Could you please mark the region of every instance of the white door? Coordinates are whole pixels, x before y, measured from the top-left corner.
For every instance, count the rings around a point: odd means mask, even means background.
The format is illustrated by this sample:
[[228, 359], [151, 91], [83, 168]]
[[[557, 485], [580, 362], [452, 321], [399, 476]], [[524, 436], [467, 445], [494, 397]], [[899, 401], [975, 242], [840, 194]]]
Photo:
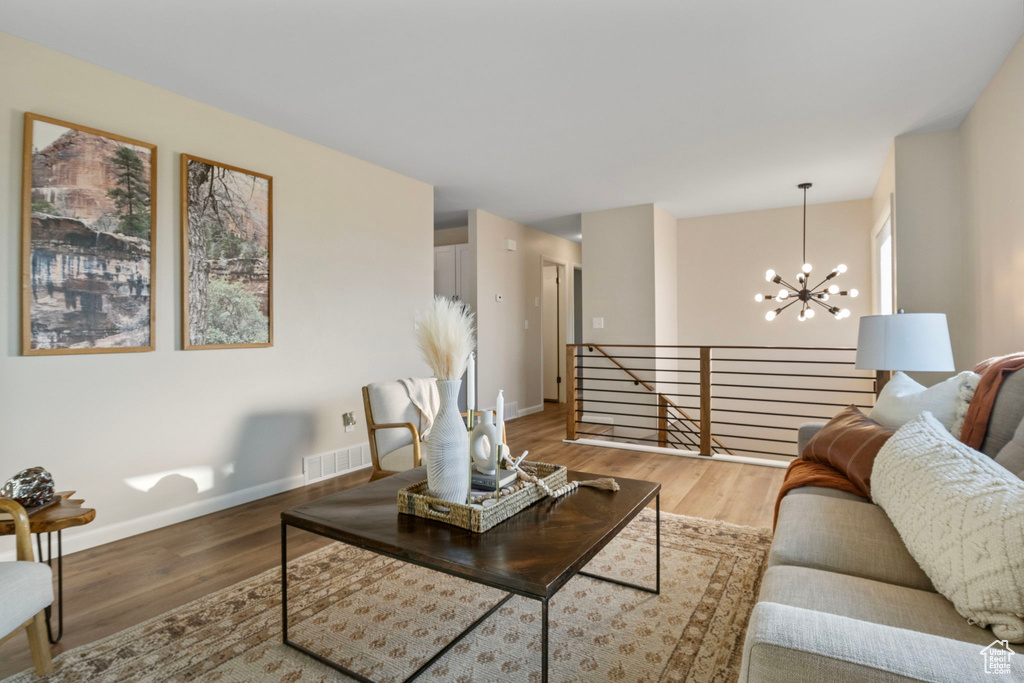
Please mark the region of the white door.
[[434, 247], [434, 295], [452, 298], [458, 296], [456, 277], [456, 254], [454, 245]]

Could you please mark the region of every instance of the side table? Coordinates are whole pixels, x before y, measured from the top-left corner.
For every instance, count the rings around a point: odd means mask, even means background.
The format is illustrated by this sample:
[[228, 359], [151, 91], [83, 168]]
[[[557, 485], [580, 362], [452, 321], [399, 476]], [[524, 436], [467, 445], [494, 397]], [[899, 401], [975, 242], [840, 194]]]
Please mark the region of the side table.
[[[73, 500], [74, 491], [57, 492], [61, 499], [59, 503], [29, 516], [30, 533], [36, 534], [39, 561], [48, 564], [52, 570], [54, 557], [51, 542], [52, 533], [57, 532], [57, 551], [56, 560], [58, 624], [55, 638], [51, 626], [52, 605], [46, 608], [47, 635], [51, 644], [56, 644], [61, 640], [63, 633], [63, 588], [62, 565], [62, 531], [67, 528], [84, 525], [94, 520], [96, 513], [94, 509], [82, 507], [84, 500]], [[9, 535], [14, 533], [14, 523], [9, 520], [0, 520], [0, 535]], [[43, 560], [42, 545], [42, 536], [46, 533], [47, 557]]]

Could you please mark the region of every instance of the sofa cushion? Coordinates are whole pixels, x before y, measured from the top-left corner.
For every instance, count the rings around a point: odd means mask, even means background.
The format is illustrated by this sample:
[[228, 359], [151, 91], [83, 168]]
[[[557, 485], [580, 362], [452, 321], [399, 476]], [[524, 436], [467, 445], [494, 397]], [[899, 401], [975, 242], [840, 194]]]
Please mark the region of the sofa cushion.
[[827, 465], [840, 473], [852, 483], [857, 492], [866, 496], [870, 494], [870, 480], [874, 459], [882, 445], [892, 436], [894, 432], [861, 413], [856, 406], [851, 405], [840, 412], [812, 437], [801, 455], [802, 460]]
[[787, 495], [781, 503], [778, 521], [768, 560], [769, 566], [798, 566], [830, 571], [923, 590], [933, 590], [931, 582], [907, 550], [894, 527], [881, 508], [866, 501], [862, 503], [819, 495]]
[[765, 571], [758, 602], [771, 602], [850, 618], [972, 643], [982, 646], [990, 644], [994, 638], [991, 631], [970, 624], [959, 615], [953, 605], [940, 594], [838, 573], [793, 566], [772, 566]]
[[1014, 433], [1024, 418], [1024, 370], [1019, 370], [1010, 374], [1003, 380], [992, 408], [985, 434], [980, 450], [991, 457], [996, 457], [999, 453], [1014, 437]]
[[[739, 680], [743, 683], [912, 683], [923, 681], [934, 683], [989, 683], [994, 679], [1020, 680], [1016, 678], [985, 676], [979, 645], [975, 644], [816, 611], [769, 602], [760, 602], [753, 610], [745, 638], [743, 660]], [[1011, 660], [1011, 667], [1020, 666]]]
[[52, 573], [48, 565], [38, 562], [18, 561], [16, 562], [0, 562], [0, 634], [0, 639], [12, 632], [34, 615], [53, 602]]
[[787, 495], [802, 494], [822, 496], [826, 497], [865, 503], [871, 505], [871, 500], [850, 492], [827, 487], [809, 485], [803, 486], [790, 490]]
[[1024, 521], [1024, 482], [992, 459], [953, 438], [936, 419], [926, 412], [897, 431], [882, 449], [875, 462], [872, 492], [874, 500], [885, 509], [908, 549], [928, 575], [938, 591], [950, 599], [964, 618], [991, 627], [996, 637], [1017, 643], [1024, 642]]
[[958, 436], [972, 396], [980, 378], [976, 373], [966, 371], [930, 387], [925, 387], [902, 372], [896, 372], [878, 395], [874, 406], [869, 413], [870, 418], [892, 430], [897, 429], [925, 411], [931, 412], [948, 430], [952, 431], [959, 418]]
[[1018, 477], [1024, 479], [1024, 419], [1018, 426], [1012, 440], [1003, 447], [995, 457], [996, 462], [1004, 467]]

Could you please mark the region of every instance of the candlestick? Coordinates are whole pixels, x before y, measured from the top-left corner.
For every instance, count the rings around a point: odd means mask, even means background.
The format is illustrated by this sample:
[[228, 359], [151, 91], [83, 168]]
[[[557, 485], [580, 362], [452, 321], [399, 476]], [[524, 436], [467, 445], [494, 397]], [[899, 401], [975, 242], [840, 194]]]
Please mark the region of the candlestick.
[[469, 359], [467, 373], [467, 411], [472, 413], [476, 406], [475, 368], [475, 353], [471, 353]]
[[497, 436], [499, 443], [504, 443], [504, 402], [503, 390], [499, 390], [496, 402], [496, 414]]

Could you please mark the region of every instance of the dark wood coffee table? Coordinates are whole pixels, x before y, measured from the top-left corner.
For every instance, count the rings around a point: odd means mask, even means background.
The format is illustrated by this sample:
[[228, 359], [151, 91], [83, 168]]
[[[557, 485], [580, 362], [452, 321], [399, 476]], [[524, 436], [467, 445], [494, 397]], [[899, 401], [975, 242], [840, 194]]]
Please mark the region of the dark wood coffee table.
[[[542, 616], [542, 681], [548, 681], [548, 602], [573, 576], [582, 575], [656, 594], [660, 593], [660, 484], [616, 477], [621, 490], [614, 492], [583, 487], [557, 500], [542, 500], [481, 535], [448, 524], [398, 513], [396, 503], [398, 489], [426, 479], [425, 469], [417, 468], [283, 511], [281, 515], [282, 596], [283, 642], [361, 682], [374, 683], [369, 679], [288, 639], [287, 563], [287, 528], [292, 526], [383, 555], [505, 591], [507, 595], [464, 630], [458, 636], [404, 680], [414, 680], [516, 594], [540, 601]], [[653, 499], [656, 503], [656, 586], [644, 587], [580, 571]], [[568, 471], [569, 480], [597, 478], [602, 475]]]

